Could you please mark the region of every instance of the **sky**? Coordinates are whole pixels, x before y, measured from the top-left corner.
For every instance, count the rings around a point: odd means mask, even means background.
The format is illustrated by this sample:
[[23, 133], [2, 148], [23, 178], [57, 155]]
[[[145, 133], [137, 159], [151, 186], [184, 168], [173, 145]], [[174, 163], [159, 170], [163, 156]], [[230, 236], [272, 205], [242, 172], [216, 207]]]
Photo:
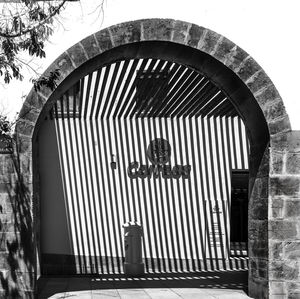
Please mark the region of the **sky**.
[[[183, 1], [175, 0], [104, 0], [103, 11], [100, 6], [102, 0], [80, 0], [82, 1], [69, 3], [56, 24], [54, 34], [50, 39], [45, 48], [47, 56], [44, 60], [35, 60], [30, 63], [41, 73], [64, 51], [87, 36], [106, 27], [123, 22], [145, 18], [170, 18], [194, 23], [214, 31], [226, 37], [249, 53], [262, 67], [276, 86], [282, 98], [294, 130], [300, 130], [300, 102], [298, 88], [300, 61], [299, 55], [300, 51], [300, 41], [299, 36], [300, 20], [299, 16], [300, 0], [254, 0], [250, 1], [242, 0], [187, 0]], [[13, 82], [8, 85], [0, 85], [0, 112], [7, 114], [11, 119], [15, 117], [30, 90], [33, 85], [28, 81], [33, 74], [29, 72], [22, 82]], [[23, 73], [27, 74], [25, 68]]]

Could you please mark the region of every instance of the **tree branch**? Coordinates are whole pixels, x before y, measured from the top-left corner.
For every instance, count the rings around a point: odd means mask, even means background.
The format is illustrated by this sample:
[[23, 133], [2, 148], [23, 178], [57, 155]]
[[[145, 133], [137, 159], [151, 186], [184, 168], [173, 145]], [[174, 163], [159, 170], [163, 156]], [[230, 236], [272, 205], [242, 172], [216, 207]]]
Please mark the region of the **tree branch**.
[[21, 30], [17, 33], [13, 34], [5, 33], [0, 30], [0, 37], [7, 38], [16, 38], [25, 35], [35, 29], [45, 24], [52, 18], [57, 14], [58, 14], [60, 10], [64, 5], [67, 1], [68, 0], [63, 0], [62, 3], [57, 6], [44, 20], [40, 21], [39, 22], [39, 23], [33, 26], [30, 26], [24, 30], [20, 29]]

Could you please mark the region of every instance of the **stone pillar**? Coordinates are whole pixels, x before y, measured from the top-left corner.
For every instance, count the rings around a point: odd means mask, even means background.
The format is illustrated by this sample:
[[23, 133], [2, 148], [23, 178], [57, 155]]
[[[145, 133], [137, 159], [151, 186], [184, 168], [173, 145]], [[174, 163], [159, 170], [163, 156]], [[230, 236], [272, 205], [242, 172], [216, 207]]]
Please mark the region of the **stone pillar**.
[[270, 172], [269, 219], [269, 223], [268, 227], [269, 233], [269, 290], [270, 298], [300, 298], [300, 131], [291, 131], [293, 132], [284, 133], [276, 136], [271, 139], [270, 164], [271, 165]]
[[[248, 223], [249, 241], [248, 245], [249, 251], [249, 280], [248, 282], [249, 296], [257, 299], [268, 298], [268, 193], [269, 161], [269, 148], [267, 147], [264, 151], [260, 149], [256, 151], [253, 148], [250, 154], [250, 167], [249, 202], [249, 219]], [[261, 158], [261, 152], [264, 152], [263, 156]], [[260, 168], [255, 167], [258, 163]]]
[[[35, 276], [35, 259], [34, 240], [32, 210], [32, 192], [31, 165], [29, 156], [31, 151], [27, 151], [31, 145], [31, 141], [28, 138], [27, 142], [23, 142], [21, 147], [16, 147], [13, 154], [0, 154], [0, 232], [1, 236], [0, 243], [0, 278], [1, 282], [0, 289], [0, 298], [34, 298]], [[28, 155], [22, 154], [25, 145]]]

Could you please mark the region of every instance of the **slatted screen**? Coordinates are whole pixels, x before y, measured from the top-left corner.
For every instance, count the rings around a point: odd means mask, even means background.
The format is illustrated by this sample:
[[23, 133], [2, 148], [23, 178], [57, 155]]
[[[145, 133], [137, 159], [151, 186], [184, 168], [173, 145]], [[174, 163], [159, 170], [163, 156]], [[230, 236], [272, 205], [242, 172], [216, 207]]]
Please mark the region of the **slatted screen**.
[[[45, 121], [40, 140], [40, 145], [41, 189], [50, 190], [61, 183], [61, 191], [52, 202], [48, 193], [41, 191], [42, 219], [42, 251], [45, 257], [62, 255], [74, 257], [75, 273], [121, 273], [124, 255], [122, 225], [129, 221], [138, 221], [143, 227], [143, 253], [146, 271], [190, 271], [214, 269], [224, 269], [246, 266], [241, 259], [234, 265], [229, 253], [230, 221], [229, 217], [231, 189], [231, 169], [248, 169], [248, 142], [244, 125], [227, 98], [203, 76], [187, 68], [170, 62], [140, 59], [120, 62], [107, 66], [83, 78], [58, 101]], [[156, 166], [157, 173], [149, 158], [149, 145], [156, 140], [163, 140], [169, 144], [169, 158], [165, 165]], [[56, 205], [65, 209], [66, 229], [50, 233], [47, 228], [59, 214], [53, 215], [47, 207]], [[56, 145], [57, 153], [51, 160], [60, 171], [59, 178], [51, 188], [51, 171], [45, 171], [50, 143]], [[69, 245], [67, 249], [52, 246], [49, 241], [52, 237], [67, 238]], [[168, 164], [169, 173], [162, 170]], [[154, 69], [149, 73], [141, 70]], [[152, 165], [152, 171], [145, 172]], [[158, 67], [161, 72], [155, 73]], [[148, 76], [145, 84], [143, 79]]]

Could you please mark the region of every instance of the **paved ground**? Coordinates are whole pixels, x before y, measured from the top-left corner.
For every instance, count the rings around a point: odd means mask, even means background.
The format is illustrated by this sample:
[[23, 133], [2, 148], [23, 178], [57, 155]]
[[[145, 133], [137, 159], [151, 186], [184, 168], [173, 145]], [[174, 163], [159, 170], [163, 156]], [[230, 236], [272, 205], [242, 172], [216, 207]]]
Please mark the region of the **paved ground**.
[[128, 299], [142, 299], [146, 298], [165, 299], [172, 299], [181, 298], [190, 299], [203, 298], [238, 299], [249, 298], [246, 294], [247, 271], [231, 271], [229, 272], [210, 272], [163, 274], [149, 274], [140, 278], [126, 278], [122, 275], [114, 276], [108, 275], [84, 277], [44, 277], [39, 279], [39, 299], [51, 298], [54, 299], [73, 298], [92, 299], [111, 299], [115, 298]]

